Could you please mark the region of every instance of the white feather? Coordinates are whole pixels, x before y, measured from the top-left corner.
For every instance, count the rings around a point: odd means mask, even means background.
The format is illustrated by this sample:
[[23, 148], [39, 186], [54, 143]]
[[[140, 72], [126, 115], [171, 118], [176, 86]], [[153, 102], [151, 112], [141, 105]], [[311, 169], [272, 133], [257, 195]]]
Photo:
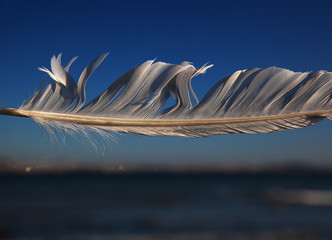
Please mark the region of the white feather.
[[[51, 60], [51, 71], [45, 68], [38, 69], [45, 72], [56, 82], [50, 83], [44, 90], [39, 89], [27, 104], [18, 109], [0, 108], [0, 113], [28, 117], [43, 121], [56, 121], [82, 125], [92, 129], [102, 129], [113, 132], [123, 132], [141, 134], [152, 136], [166, 136], [199, 137], [222, 134], [239, 133], [261, 133], [300, 128], [313, 125], [325, 118], [332, 118], [332, 73], [324, 71], [299, 73], [275, 67], [271, 67], [266, 69], [254, 68], [238, 71], [215, 84], [199, 103], [191, 85], [192, 78], [203, 73], [214, 65], [205, 65], [197, 70], [191, 63], [171, 64], [160, 62], [148, 61], [139, 66], [132, 69], [117, 80], [101, 94], [85, 106], [85, 87], [87, 80], [108, 54], [103, 54], [96, 58], [84, 69], [77, 84], [68, 72], [71, 65], [77, 57], [73, 58], [64, 68], [61, 63], [61, 53], [57, 58], [53, 56]], [[171, 96], [176, 103], [170, 107], [165, 107], [167, 101]], [[195, 106], [191, 102], [191, 96], [196, 100]]]

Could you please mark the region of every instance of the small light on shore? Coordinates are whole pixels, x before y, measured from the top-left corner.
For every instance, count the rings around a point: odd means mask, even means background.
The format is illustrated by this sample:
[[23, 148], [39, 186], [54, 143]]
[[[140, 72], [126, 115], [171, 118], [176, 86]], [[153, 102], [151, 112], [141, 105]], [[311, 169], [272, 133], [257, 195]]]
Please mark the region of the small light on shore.
[[25, 170], [27, 172], [29, 172], [33, 169], [30, 167], [26, 167]]
[[120, 165], [118, 168], [119, 171], [121, 172], [125, 172], [126, 170], [124, 166]]

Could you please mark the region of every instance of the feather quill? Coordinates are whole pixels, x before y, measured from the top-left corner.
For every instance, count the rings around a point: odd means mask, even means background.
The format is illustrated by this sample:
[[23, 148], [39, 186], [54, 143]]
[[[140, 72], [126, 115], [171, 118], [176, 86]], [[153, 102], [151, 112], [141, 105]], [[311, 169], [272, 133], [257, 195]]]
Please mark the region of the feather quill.
[[[77, 84], [69, 73], [69, 68], [77, 57], [73, 58], [64, 68], [61, 62], [61, 53], [57, 57], [53, 56], [51, 60], [51, 71], [44, 67], [39, 69], [49, 75], [54, 81], [44, 88], [40, 88], [27, 103], [17, 109], [5, 108], [0, 108], [0, 114], [12, 115], [32, 118], [37, 121], [54, 121], [78, 125], [92, 129], [157, 136], [201, 137], [213, 135], [237, 133], [262, 133], [301, 128], [313, 125], [325, 118], [332, 119], [332, 73], [324, 71], [302, 73], [274, 67], [264, 69], [254, 68], [238, 71], [216, 83], [199, 102], [192, 88], [191, 83], [192, 78], [203, 73], [214, 65], [205, 65], [197, 69], [190, 63], [172, 64], [161, 62], [148, 61], [137, 67], [133, 68], [113, 83], [102, 93], [84, 106], [86, 97], [85, 88], [87, 80], [108, 54], [101, 55], [94, 59], [83, 71]], [[172, 107], [166, 107], [166, 103], [169, 98], [173, 98], [175, 103]], [[191, 98], [195, 98], [196, 104], [192, 105]]]

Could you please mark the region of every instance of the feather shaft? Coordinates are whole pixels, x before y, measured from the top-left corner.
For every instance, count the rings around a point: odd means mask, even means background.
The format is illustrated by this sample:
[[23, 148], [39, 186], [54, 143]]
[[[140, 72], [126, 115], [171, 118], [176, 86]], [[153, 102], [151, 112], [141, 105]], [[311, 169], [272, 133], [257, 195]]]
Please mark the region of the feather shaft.
[[67, 122], [71, 123], [101, 126], [113, 126], [111, 127], [123, 126], [156, 127], [197, 126], [216, 125], [257, 122], [264, 121], [284, 120], [304, 117], [317, 118], [332, 117], [332, 110], [327, 110], [296, 113], [275, 115], [256, 117], [231, 118], [213, 119], [134, 119], [118, 118], [100, 117], [79, 115], [75, 114], [57, 113], [28, 110], [0, 107], [0, 114], [31, 118], [36, 119], [56, 121]]

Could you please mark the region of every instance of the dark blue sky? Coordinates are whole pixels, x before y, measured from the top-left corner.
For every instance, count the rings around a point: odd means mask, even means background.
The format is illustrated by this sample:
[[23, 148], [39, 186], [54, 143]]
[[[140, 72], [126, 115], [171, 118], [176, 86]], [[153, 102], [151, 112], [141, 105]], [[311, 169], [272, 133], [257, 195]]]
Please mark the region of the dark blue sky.
[[[43, 78], [50, 79], [36, 69], [41, 66], [49, 67], [51, 56], [63, 52], [63, 61], [67, 62], [74, 56], [80, 56], [70, 69], [72, 74], [76, 80], [85, 66], [97, 55], [106, 52], [111, 53], [89, 80], [87, 86], [88, 101], [106, 88], [112, 82], [132, 67], [150, 59], [174, 63], [189, 61], [198, 67], [207, 62], [216, 65], [205, 74], [194, 79], [193, 88], [200, 98], [217, 81], [237, 70], [256, 66], [261, 67], [276, 66], [298, 71], [332, 70], [332, 3], [328, 1], [178, 1], [26, 1], [0, 0], [0, 25], [1, 29], [0, 46], [0, 66], [1, 73], [0, 106], [7, 107], [18, 107], [28, 95], [36, 89]], [[65, 144], [50, 143], [49, 138], [32, 120], [0, 116], [0, 157], [23, 157], [43, 159], [68, 158], [113, 161], [120, 160], [127, 164], [139, 162], [146, 163], [150, 162], [166, 164], [177, 162], [187, 164], [203, 162], [217, 164], [233, 162], [246, 163], [306, 162], [319, 164], [332, 162], [331, 140], [332, 122], [325, 120], [314, 127], [277, 133], [254, 135], [228, 135], [211, 137], [203, 139], [189, 139], [170, 137], [150, 137], [127, 135], [117, 136], [118, 143], [108, 144], [103, 154], [87, 150], [87, 145], [68, 140]]]

